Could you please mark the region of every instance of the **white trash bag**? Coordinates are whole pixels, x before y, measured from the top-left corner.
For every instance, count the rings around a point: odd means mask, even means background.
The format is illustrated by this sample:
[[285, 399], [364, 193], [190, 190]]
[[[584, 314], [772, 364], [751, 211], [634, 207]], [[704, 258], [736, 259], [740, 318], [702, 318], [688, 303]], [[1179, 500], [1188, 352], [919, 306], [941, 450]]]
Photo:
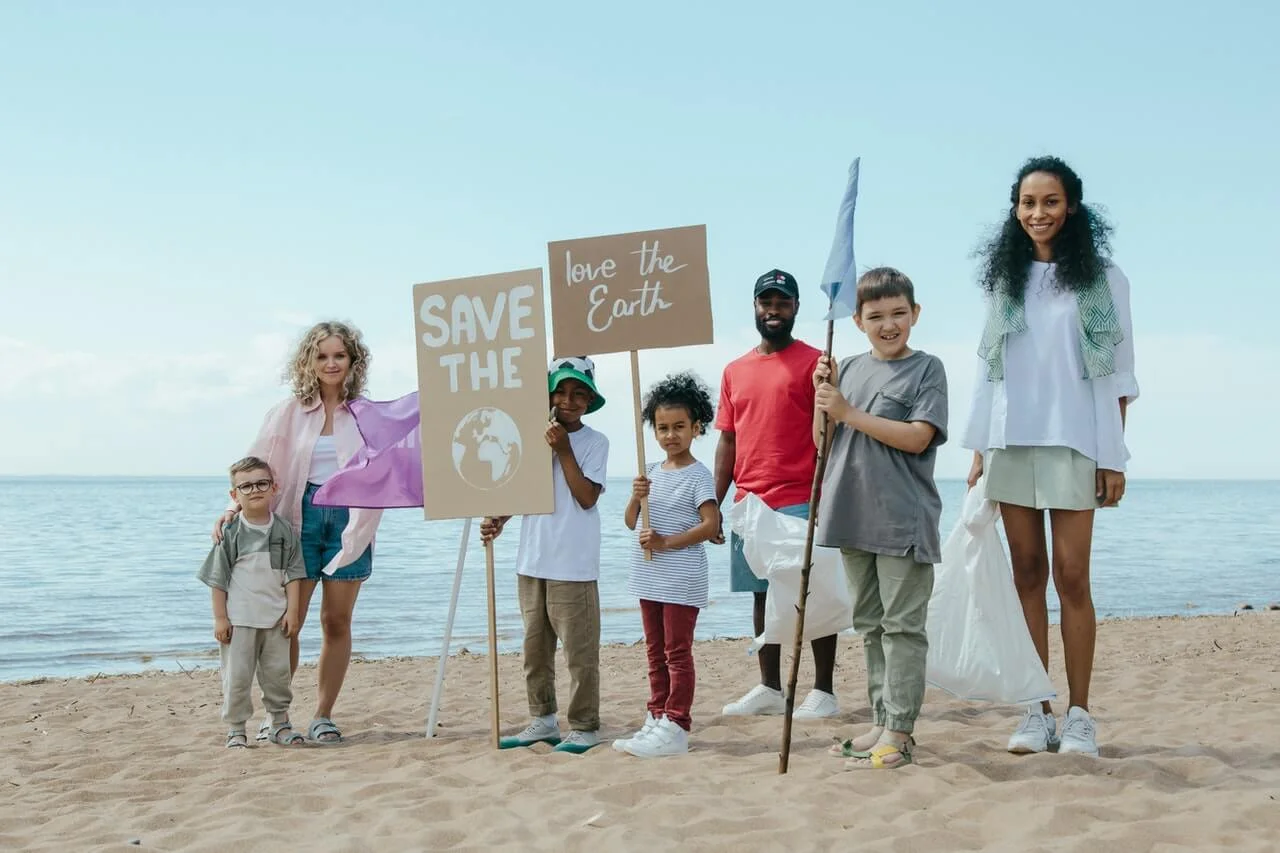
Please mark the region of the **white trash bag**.
[[998, 505], [985, 499], [982, 480], [966, 494], [960, 519], [943, 546], [941, 564], [935, 567], [935, 581], [927, 618], [928, 649], [926, 682], [964, 700], [1007, 704], [1027, 704], [1055, 698], [1056, 694], [1039, 658], [1026, 625], [1008, 561], [997, 530]]
[[[766, 599], [764, 632], [752, 641], [752, 652], [766, 644], [781, 644], [789, 646], [794, 644], [803, 559], [808, 526], [807, 519], [788, 516], [771, 509], [758, 496], [748, 493], [745, 498], [732, 505], [725, 515], [731, 530], [743, 540], [744, 558], [755, 576], [770, 582]], [[838, 548], [813, 548], [803, 639], [807, 641], [835, 634], [852, 627], [852, 605]]]

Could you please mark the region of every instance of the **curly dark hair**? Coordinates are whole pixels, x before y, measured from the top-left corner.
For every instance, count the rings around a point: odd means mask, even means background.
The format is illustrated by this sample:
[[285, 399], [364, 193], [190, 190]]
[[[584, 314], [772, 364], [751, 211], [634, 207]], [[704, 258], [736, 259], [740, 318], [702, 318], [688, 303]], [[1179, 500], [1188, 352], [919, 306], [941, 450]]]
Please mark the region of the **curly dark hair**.
[[1053, 245], [1053, 257], [1057, 267], [1056, 280], [1065, 290], [1076, 291], [1097, 281], [1105, 272], [1111, 249], [1110, 240], [1113, 228], [1097, 208], [1083, 203], [1083, 183], [1075, 171], [1058, 157], [1046, 156], [1029, 159], [1024, 163], [1010, 189], [1010, 207], [1007, 217], [975, 254], [981, 259], [980, 283], [987, 292], [999, 291], [1020, 297], [1023, 291], [1034, 255], [1034, 245], [1016, 216], [1022, 181], [1031, 173], [1042, 172], [1053, 175], [1061, 181], [1067, 197], [1068, 216]]
[[642, 413], [643, 420], [651, 426], [655, 426], [656, 413], [659, 408], [674, 407], [684, 407], [694, 423], [699, 425], [698, 435], [703, 435], [714, 418], [714, 407], [709, 389], [694, 373], [686, 371], [668, 376], [653, 386], [644, 398]]

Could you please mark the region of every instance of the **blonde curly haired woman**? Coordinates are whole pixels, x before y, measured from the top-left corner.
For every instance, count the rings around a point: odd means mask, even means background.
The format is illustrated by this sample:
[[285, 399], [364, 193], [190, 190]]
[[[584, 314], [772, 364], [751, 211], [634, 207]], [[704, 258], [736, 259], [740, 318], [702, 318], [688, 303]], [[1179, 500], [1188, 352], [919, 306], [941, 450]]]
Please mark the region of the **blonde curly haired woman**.
[[[360, 586], [371, 574], [374, 536], [381, 517], [381, 510], [333, 508], [312, 505], [312, 495], [358, 451], [364, 441], [346, 403], [364, 392], [370, 355], [357, 328], [338, 322], [320, 322], [305, 332], [284, 372], [293, 394], [270, 410], [248, 454], [268, 461], [278, 490], [271, 508], [299, 531], [308, 578], [301, 583], [301, 611], [304, 621], [317, 583], [322, 583], [321, 624], [323, 637], [318, 669], [318, 702], [307, 736], [316, 744], [340, 743], [344, 736], [330, 718], [351, 658], [351, 621]], [[232, 506], [218, 519], [213, 535], [216, 542], [236, 511]], [[297, 633], [291, 640], [291, 673], [297, 669], [299, 653]]]

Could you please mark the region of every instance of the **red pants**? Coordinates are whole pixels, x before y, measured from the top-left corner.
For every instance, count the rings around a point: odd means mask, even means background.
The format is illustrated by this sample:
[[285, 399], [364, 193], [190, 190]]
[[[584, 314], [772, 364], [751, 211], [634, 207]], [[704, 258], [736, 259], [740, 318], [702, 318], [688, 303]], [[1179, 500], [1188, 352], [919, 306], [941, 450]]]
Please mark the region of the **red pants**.
[[647, 647], [651, 695], [647, 709], [656, 719], [664, 715], [687, 732], [691, 726], [691, 711], [695, 686], [695, 672], [692, 647], [699, 609], [691, 606], [662, 603], [641, 599], [640, 606]]

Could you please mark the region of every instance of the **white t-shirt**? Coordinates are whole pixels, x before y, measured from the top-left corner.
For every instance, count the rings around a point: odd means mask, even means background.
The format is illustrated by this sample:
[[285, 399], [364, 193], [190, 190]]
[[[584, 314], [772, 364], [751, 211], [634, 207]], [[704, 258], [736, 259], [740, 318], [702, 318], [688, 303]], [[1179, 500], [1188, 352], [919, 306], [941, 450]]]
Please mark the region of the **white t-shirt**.
[[319, 435], [313, 450], [307, 482], [322, 486], [340, 468], [335, 440], [333, 435]]
[[[705, 607], [708, 601], [708, 560], [703, 542], [677, 550], [652, 552], [652, 560], [645, 561], [638, 541], [633, 547], [628, 591], [639, 598], [660, 603]], [[711, 472], [699, 461], [675, 470], [665, 470], [659, 465], [651, 467], [647, 474], [651, 482], [649, 501], [650, 528], [662, 536], [676, 536], [687, 532], [701, 523], [700, 507], [707, 502], [715, 503], [715, 483]]]
[[[598, 581], [600, 565], [601, 533], [598, 504], [584, 510], [571, 493], [558, 457], [553, 456], [554, 513], [544, 515], [527, 515], [522, 518], [520, 543], [517, 558], [517, 573], [529, 577], [560, 581]], [[602, 495], [605, 487], [609, 442], [605, 435], [584, 424], [576, 431], [568, 434], [571, 447], [580, 468], [587, 479], [601, 486]]]
[[1017, 446], [1066, 446], [1095, 461], [1098, 467], [1124, 472], [1128, 458], [1118, 400], [1123, 397], [1132, 403], [1140, 393], [1134, 373], [1134, 349], [1128, 280], [1116, 265], [1108, 265], [1107, 276], [1123, 337], [1115, 350], [1114, 374], [1094, 380], [1085, 379], [1079, 341], [1080, 318], [1075, 294], [1056, 287], [1056, 264], [1032, 262], [1024, 297], [1027, 332], [1010, 336], [1005, 343], [1003, 382], [988, 381], [985, 361], [980, 360], [970, 415], [963, 441], [964, 448], [980, 451]]

